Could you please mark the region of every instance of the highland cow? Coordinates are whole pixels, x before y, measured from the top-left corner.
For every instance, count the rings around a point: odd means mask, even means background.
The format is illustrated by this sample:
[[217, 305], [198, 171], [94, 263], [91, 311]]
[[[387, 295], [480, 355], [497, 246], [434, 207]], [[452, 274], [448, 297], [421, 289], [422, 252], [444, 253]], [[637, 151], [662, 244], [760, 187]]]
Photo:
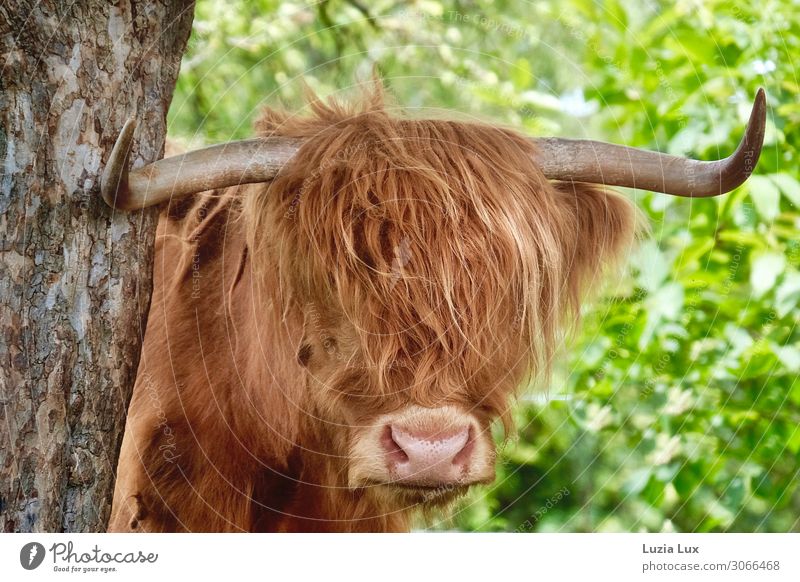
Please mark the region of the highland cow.
[[530, 138], [511, 130], [479, 123], [411, 118], [391, 113], [380, 89], [374, 88], [352, 105], [314, 100], [308, 117], [266, 111], [257, 125], [260, 138], [181, 155], [128, 173], [128, 153], [134, 125], [125, 126], [105, 173], [102, 192], [109, 203], [124, 210], [170, 201], [161, 214], [157, 234], [152, 303], [120, 460], [110, 530], [119, 531], [407, 531], [415, 512], [445, 505], [475, 484], [492, 482], [496, 455], [490, 428], [497, 421], [510, 431], [512, 399], [527, 377], [546, 375], [565, 324], [576, 319], [586, 289], [597, 286], [605, 266], [619, 262], [636, 238], [637, 216], [634, 205], [606, 185], [632, 186], [686, 196], [711, 196], [729, 190], [748, 178], [760, 150], [764, 124], [764, 97], [760, 92], [743, 142], [730, 159], [702, 162], [597, 142]]

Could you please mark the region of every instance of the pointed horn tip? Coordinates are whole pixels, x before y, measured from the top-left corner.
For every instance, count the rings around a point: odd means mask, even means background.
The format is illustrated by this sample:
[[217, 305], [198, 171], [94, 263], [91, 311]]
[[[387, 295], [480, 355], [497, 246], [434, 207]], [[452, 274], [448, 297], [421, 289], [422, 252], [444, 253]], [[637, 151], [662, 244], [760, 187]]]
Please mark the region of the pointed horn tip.
[[749, 118], [740, 142], [734, 153], [724, 160], [720, 160], [721, 166], [719, 177], [720, 190], [704, 196], [716, 196], [730, 192], [747, 181], [754, 171], [760, 157], [765, 135], [767, 108], [766, 93], [763, 87], [759, 87], [756, 93]]
[[767, 107], [766, 92], [761, 86], [757, 91], [754, 100], [750, 118], [748, 125], [748, 129], [753, 125], [763, 137], [764, 130], [766, 123]]
[[126, 206], [129, 158], [131, 147], [136, 126], [135, 118], [130, 118], [125, 122], [115, 143], [103, 172], [101, 180], [101, 194], [104, 200], [110, 207], [122, 210], [129, 210]]
[[742, 141], [742, 145], [752, 140], [756, 143], [749, 144], [749, 151], [753, 156], [751, 172], [757, 162], [761, 152], [765, 135], [767, 110], [767, 106], [766, 93], [763, 87], [759, 87], [755, 96], [751, 113]]
[[763, 87], [759, 87], [756, 94], [754, 101], [753, 110], [753, 115], [758, 118], [763, 125], [766, 121], [766, 112], [767, 106], [766, 93]]

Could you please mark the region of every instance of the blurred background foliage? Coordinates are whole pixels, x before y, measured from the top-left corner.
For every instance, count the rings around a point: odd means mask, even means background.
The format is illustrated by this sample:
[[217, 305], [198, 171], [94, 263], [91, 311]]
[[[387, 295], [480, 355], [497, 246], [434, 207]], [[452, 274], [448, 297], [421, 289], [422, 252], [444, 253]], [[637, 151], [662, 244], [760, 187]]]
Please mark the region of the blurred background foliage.
[[425, 527], [479, 531], [800, 531], [800, 235], [800, 84], [800, 2], [784, 0], [758, 2], [623, 0], [397, 2], [356, 0], [310, 3], [263, 0], [200, 1], [170, 115], [170, 132], [190, 145], [250, 136], [253, 117], [265, 105], [302, 108], [302, 79], [323, 96], [346, 92], [358, 78], [367, 79], [376, 63], [397, 102], [421, 115], [441, 115], [443, 110], [517, 127], [530, 134], [593, 138], [714, 160], [734, 150], [759, 85], [766, 88], [770, 105], [766, 144], [755, 176], [728, 197], [693, 201], [629, 190], [650, 221], [651, 235], [631, 259], [627, 276], [614, 280], [600, 299], [588, 306], [580, 332], [564, 345], [556, 375], [540, 392], [527, 391], [518, 408], [518, 436], [502, 442], [496, 484], [475, 491], [448, 517]]

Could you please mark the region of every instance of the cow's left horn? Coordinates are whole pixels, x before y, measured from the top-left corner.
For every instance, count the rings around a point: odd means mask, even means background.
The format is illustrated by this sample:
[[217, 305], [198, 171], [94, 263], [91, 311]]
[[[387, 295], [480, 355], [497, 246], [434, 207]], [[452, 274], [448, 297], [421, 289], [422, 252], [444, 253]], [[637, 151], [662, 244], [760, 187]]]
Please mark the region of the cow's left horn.
[[242, 184], [264, 182], [272, 179], [300, 147], [302, 140], [291, 138], [275, 137], [245, 140], [216, 145], [157, 161], [135, 170], [128, 172], [128, 158], [135, 128], [135, 120], [129, 120], [122, 129], [103, 173], [101, 184], [101, 192], [106, 204], [121, 210], [135, 210], [159, 204], [173, 197], [178, 198], [199, 192]]
[[645, 189], [683, 197], [709, 197], [726, 193], [741, 185], [752, 173], [759, 159], [764, 137], [766, 121], [766, 97], [763, 89], [758, 89], [744, 135], [735, 152], [728, 157], [717, 161], [700, 161], [641, 149], [588, 140], [575, 140], [556, 138], [534, 139], [538, 150], [537, 161], [546, 177], [552, 179]]

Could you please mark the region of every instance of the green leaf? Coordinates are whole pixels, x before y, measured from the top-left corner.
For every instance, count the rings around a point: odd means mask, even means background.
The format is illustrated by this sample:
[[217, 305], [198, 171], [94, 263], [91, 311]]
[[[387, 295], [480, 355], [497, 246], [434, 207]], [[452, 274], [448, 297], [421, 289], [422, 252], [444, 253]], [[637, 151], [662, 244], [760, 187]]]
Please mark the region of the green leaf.
[[530, 60], [526, 58], [519, 58], [514, 62], [514, 66], [510, 68], [512, 81], [517, 89], [526, 89], [530, 84], [533, 78], [533, 74], [531, 69]]
[[794, 309], [800, 301], [800, 273], [794, 272], [790, 272], [785, 275], [783, 281], [776, 290], [775, 297], [775, 307], [776, 311], [780, 317], [784, 317]]
[[644, 468], [637, 469], [630, 474], [623, 485], [623, 491], [630, 495], [636, 495], [643, 491], [650, 479], [652, 474], [652, 469], [649, 467], [642, 467]]
[[675, 269], [680, 270], [691, 267], [695, 261], [706, 255], [715, 247], [716, 243], [715, 238], [701, 238], [688, 245], [684, 251], [679, 257], [675, 265]]
[[669, 273], [669, 264], [664, 254], [659, 248], [657, 242], [650, 240], [643, 243], [633, 260], [639, 271], [638, 282], [641, 287], [650, 292], [654, 292], [658, 290], [666, 279]]
[[[736, 373], [741, 380], [757, 378], [773, 374], [778, 361], [776, 355], [764, 347], [761, 343], [755, 345], [743, 354], [742, 359]], [[740, 412], [740, 419], [746, 419], [751, 420], [757, 418], [757, 413], [752, 409]]]
[[791, 372], [800, 372], [800, 348], [790, 345], [783, 346], [773, 345], [773, 350], [782, 364]]
[[766, 253], [754, 257], [751, 262], [751, 270], [750, 283], [755, 295], [758, 299], [774, 286], [778, 277], [784, 270], [786, 266], [786, 260], [784, 255], [776, 253]]
[[759, 214], [765, 221], [770, 222], [774, 220], [779, 213], [780, 192], [774, 182], [768, 178], [763, 176], [751, 176], [748, 183], [751, 198]]
[[664, 285], [648, 298], [647, 304], [650, 312], [657, 314], [662, 318], [671, 321], [678, 319], [681, 313], [684, 302], [684, 293], [683, 288], [678, 282], [672, 282]]
[[793, 454], [797, 454], [800, 449], [800, 424], [795, 429], [790, 437], [787, 442], [787, 447]]
[[541, 456], [539, 450], [535, 447], [525, 443], [517, 442], [512, 447], [511, 445], [505, 455], [507, 460], [517, 465], [535, 465], [539, 460]]
[[790, 200], [795, 207], [795, 208], [800, 209], [800, 183], [788, 173], [778, 173], [770, 176], [770, 178], [779, 188], [786, 198]]
[[732, 356], [736, 358], [753, 344], [753, 339], [747, 332], [747, 331], [737, 326], [732, 323], [728, 323], [724, 329], [724, 334], [731, 346], [732, 350]]

